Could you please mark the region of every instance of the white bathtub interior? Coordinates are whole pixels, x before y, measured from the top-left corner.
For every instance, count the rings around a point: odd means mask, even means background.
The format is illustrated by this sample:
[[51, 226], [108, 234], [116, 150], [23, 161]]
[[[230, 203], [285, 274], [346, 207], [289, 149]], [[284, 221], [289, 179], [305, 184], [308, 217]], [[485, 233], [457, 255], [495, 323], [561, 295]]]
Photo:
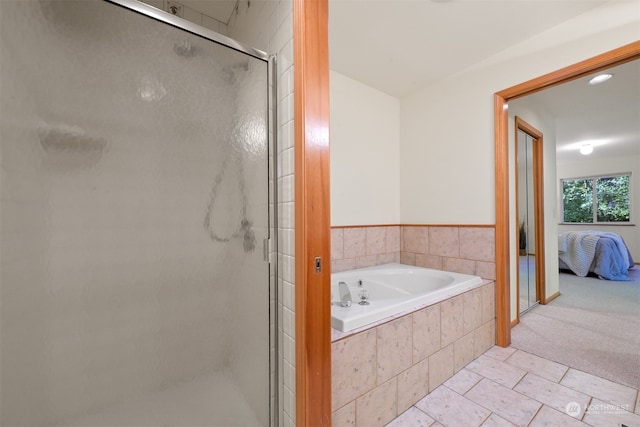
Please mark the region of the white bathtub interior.
[[[347, 332], [379, 322], [390, 317], [436, 303], [464, 292], [482, 284], [482, 277], [393, 263], [335, 273], [331, 278], [332, 293], [331, 321], [333, 328], [343, 332]], [[351, 303], [346, 304], [341, 299], [340, 282], [346, 284], [349, 290]], [[366, 299], [361, 296], [364, 289]]]
[[270, 288], [270, 267], [263, 255], [263, 240], [269, 237], [267, 62], [105, 1], [54, 1], [0, 2], [1, 59], [0, 214], [1, 426], [95, 425], [270, 426]]

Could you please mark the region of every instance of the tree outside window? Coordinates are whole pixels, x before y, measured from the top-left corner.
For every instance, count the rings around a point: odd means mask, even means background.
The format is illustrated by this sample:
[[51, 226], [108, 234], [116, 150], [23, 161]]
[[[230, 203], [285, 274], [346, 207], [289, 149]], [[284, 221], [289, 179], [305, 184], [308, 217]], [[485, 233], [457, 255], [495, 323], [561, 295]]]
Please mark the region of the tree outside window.
[[568, 223], [611, 223], [630, 222], [630, 174], [572, 179], [562, 179], [563, 222]]

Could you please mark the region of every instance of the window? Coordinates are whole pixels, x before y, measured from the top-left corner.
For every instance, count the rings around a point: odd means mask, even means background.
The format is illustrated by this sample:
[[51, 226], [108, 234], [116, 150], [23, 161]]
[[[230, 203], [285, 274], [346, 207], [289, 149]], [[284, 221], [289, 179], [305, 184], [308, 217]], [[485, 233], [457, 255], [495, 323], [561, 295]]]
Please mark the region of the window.
[[563, 223], [630, 223], [630, 173], [616, 175], [565, 179], [561, 179], [562, 193]]

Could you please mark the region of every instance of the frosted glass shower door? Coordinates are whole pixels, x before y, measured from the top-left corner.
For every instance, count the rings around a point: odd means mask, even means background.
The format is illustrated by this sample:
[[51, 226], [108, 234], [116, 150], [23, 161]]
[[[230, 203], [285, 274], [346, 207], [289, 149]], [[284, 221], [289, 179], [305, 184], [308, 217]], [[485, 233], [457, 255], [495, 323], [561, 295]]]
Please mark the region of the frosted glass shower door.
[[71, 425], [80, 426], [270, 426], [270, 286], [270, 267], [263, 250], [270, 235], [268, 116], [268, 62], [210, 40], [191, 28], [189, 32], [107, 1], [0, 1], [0, 144], [0, 206], [1, 426]]

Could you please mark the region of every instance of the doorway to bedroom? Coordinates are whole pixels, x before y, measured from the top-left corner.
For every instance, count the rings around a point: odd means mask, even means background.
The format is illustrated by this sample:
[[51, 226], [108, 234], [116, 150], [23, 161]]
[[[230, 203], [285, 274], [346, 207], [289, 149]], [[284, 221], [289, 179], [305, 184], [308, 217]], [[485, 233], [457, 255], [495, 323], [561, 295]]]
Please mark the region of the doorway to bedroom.
[[[636, 332], [640, 326], [640, 247], [640, 201], [631, 196], [629, 202], [629, 221], [625, 224], [597, 220], [569, 223], [563, 214], [563, 181], [587, 177], [602, 177], [629, 176], [630, 196], [636, 195], [640, 184], [640, 128], [629, 114], [640, 115], [640, 105], [636, 102], [640, 95], [640, 64], [636, 56], [635, 60], [587, 74], [571, 82], [509, 102], [509, 115], [518, 114], [541, 129], [545, 138], [544, 201], [543, 213], [547, 230], [546, 255], [547, 305], [537, 305], [518, 319], [511, 332], [512, 346], [534, 354], [610, 380], [636, 388], [640, 387], [640, 371], [638, 363], [640, 340]], [[622, 238], [631, 255], [630, 268], [625, 267], [625, 277], [603, 279], [596, 271], [597, 257], [589, 259], [587, 275], [576, 274], [562, 264], [558, 251], [560, 237], [567, 232], [583, 233], [588, 232], [611, 233]], [[614, 74], [608, 86], [592, 87], [587, 81], [599, 73]], [[590, 132], [593, 151], [587, 155], [579, 152]], [[583, 134], [569, 138], [569, 130], [577, 126], [578, 119], [582, 120]], [[598, 104], [587, 101], [595, 92], [598, 97]], [[624, 130], [629, 135], [626, 139], [616, 133]], [[590, 188], [597, 194], [597, 183]], [[572, 119], [567, 111], [573, 114], [581, 117]], [[635, 76], [635, 80], [626, 80], [626, 76]], [[608, 131], [608, 136], [594, 134]], [[630, 96], [636, 101], [626, 103]], [[523, 297], [517, 300], [523, 305]]]

